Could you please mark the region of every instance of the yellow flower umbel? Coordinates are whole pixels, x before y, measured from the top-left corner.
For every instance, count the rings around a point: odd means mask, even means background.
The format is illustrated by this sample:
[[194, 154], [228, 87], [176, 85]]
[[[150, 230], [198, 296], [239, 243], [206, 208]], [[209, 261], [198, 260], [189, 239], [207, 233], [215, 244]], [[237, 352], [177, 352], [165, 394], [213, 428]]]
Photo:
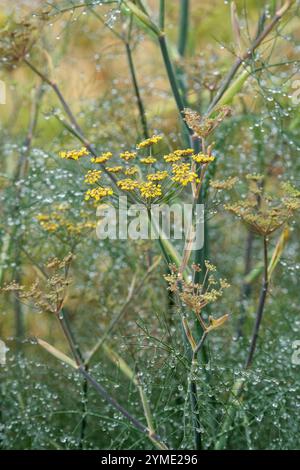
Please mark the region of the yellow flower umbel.
[[130, 168], [125, 169], [124, 174], [128, 176], [133, 176], [137, 174], [138, 172], [138, 168], [136, 167], [128, 167]]
[[198, 174], [191, 170], [191, 167], [189, 163], [180, 163], [178, 164], [174, 164], [172, 167], [172, 172], [174, 175], [172, 178], [172, 180], [184, 186], [195, 181], [198, 182]]
[[168, 176], [168, 172], [166, 171], [158, 171], [158, 172], [150, 174], [147, 175], [148, 182], [149, 181], [161, 181], [167, 178]]
[[192, 155], [194, 152], [195, 151], [191, 148], [186, 148], [188, 149], [181, 149], [183, 150], [179, 149], [174, 151], [173, 153], [176, 155], [181, 157], [188, 156]]
[[110, 172], [111, 173], [117, 173], [122, 172], [123, 168], [122, 166], [116, 166], [114, 167], [106, 167], [106, 171]]
[[163, 157], [166, 163], [175, 163], [181, 160], [181, 156], [176, 154], [175, 153], [175, 152], [168, 154]]
[[118, 181], [117, 185], [121, 190], [128, 191], [133, 191], [139, 187], [139, 183], [129, 178], [125, 179]]
[[126, 151], [120, 154], [120, 158], [126, 161], [129, 161], [135, 159], [137, 154], [135, 153], [137, 152], [132, 152]]
[[196, 163], [203, 164], [208, 164], [214, 161], [215, 159], [215, 157], [201, 153], [198, 154], [193, 156], [192, 158]]
[[50, 222], [40, 222], [41, 227], [46, 231], [49, 232], [56, 232], [58, 230], [59, 226], [57, 223], [48, 221]]
[[105, 163], [112, 157], [112, 153], [110, 152], [105, 152], [100, 155], [101, 156], [95, 157], [94, 156], [91, 160], [92, 163], [98, 163], [100, 164]]
[[157, 185], [150, 181], [151, 182], [143, 183], [141, 184], [139, 189], [140, 189], [141, 196], [145, 199], [154, 199], [160, 197], [162, 194], [161, 185]]
[[87, 191], [85, 195], [85, 200], [93, 199], [96, 201], [98, 201], [104, 197], [113, 195], [113, 191], [111, 188], [107, 187], [96, 187], [98, 188], [94, 188]]
[[90, 155], [89, 154], [88, 150], [84, 147], [83, 147], [79, 150], [63, 151], [59, 152], [59, 154], [60, 158], [65, 159], [77, 160], [82, 157], [86, 156]]
[[102, 171], [100, 170], [89, 170], [85, 176], [84, 182], [90, 184], [94, 184], [98, 182], [101, 177]]
[[153, 136], [143, 141], [138, 144], [137, 145], [137, 149], [142, 149], [147, 148], [151, 146], [156, 144], [162, 140], [162, 136], [158, 135], [153, 135]]
[[148, 164], [149, 165], [157, 162], [157, 159], [153, 157], [149, 156], [149, 157], [142, 158], [141, 157], [140, 162], [144, 164]]

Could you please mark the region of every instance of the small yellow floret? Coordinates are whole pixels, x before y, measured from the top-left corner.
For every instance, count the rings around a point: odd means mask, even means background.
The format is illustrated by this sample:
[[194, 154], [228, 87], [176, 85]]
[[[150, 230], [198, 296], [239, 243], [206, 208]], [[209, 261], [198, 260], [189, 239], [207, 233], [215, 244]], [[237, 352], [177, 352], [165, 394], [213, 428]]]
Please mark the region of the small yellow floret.
[[157, 185], [150, 181], [151, 182], [143, 183], [140, 186], [140, 192], [142, 197], [146, 199], [153, 199], [158, 197], [162, 195], [161, 185]]
[[102, 171], [100, 170], [89, 170], [85, 176], [84, 182], [89, 184], [93, 184], [98, 182], [101, 177]]
[[112, 157], [112, 153], [110, 152], [105, 152], [100, 155], [101, 156], [95, 157], [94, 156], [91, 160], [92, 163], [97, 163], [101, 164], [106, 162]]
[[146, 148], [158, 143], [159, 142], [162, 140], [162, 136], [157, 135], [153, 135], [153, 136], [143, 141], [138, 144], [137, 143], [137, 148], [140, 149]]

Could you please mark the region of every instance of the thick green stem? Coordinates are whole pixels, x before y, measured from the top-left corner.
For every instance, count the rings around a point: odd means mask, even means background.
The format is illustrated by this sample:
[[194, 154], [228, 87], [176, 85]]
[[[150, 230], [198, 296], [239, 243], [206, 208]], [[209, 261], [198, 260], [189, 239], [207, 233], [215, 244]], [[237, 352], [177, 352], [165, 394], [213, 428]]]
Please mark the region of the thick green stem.
[[158, 37], [162, 56], [165, 66], [171, 88], [177, 107], [181, 120], [183, 127], [183, 140], [185, 145], [188, 146], [190, 143], [190, 136], [192, 135], [192, 131], [188, 127], [184, 119], [184, 114], [183, 116], [184, 108], [184, 102], [180, 92], [173, 66], [170, 57], [164, 33], [163, 33]]
[[[191, 378], [190, 381], [190, 397], [192, 416], [193, 422], [194, 438], [195, 446], [195, 450], [201, 450], [202, 448], [201, 425], [199, 411], [198, 395], [196, 381]], [[192, 369], [191, 374], [194, 374], [193, 367], [195, 365], [192, 365]]]
[[185, 56], [188, 34], [189, 12], [189, 0], [180, 0], [180, 20], [179, 27], [178, 48], [178, 52], [182, 58], [183, 57]]
[[192, 416], [193, 422], [194, 434], [195, 450], [202, 450], [202, 442], [200, 413], [198, 397], [197, 386], [196, 380], [194, 377], [195, 372], [195, 368], [198, 366], [198, 362], [197, 357], [199, 352], [203, 346], [206, 338], [207, 334], [204, 332], [199, 342], [194, 349], [192, 354], [190, 384], [190, 397]]
[[160, 0], [159, 11], [159, 27], [161, 31], [164, 31], [165, 23], [165, 0]]
[[246, 369], [252, 365], [254, 355], [256, 348], [259, 331], [264, 311], [265, 303], [268, 291], [269, 282], [268, 273], [268, 241], [266, 237], [264, 237], [264, 274], [261, 292], [260, 295], [259, 303], [256, 315], [256, 318], [253, 331], [250, 347], [245, 366]]

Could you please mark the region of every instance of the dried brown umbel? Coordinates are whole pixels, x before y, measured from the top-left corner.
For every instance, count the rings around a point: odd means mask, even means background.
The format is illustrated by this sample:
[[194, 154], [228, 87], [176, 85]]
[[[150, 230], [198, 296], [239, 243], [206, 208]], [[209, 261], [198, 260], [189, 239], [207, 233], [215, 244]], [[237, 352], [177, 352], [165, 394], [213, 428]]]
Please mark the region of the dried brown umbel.
[[17, 293], [20, 300], [32, 302], [34, 306], [38, 311], [52, 313], [58, 315], [62, 309], [66, 296], [66, 290], [70, 283], [70, 280], [68, 275], [70, 264], [74, 256], [71, 253], [61, 260], [57, 258], [53, 258], [47, 263], [46, 268], [49, 272], [46, 281], [42, 283], [38, 279], [28, 288], [13, 281], [2, 288], [0, 292], [13, 292]]
[[25, 21], [18, 23], [11, 21], [0, 30], [0, 49], [1, 65], [7, 67], [11, 67], [15, 66], [25, 58], [38, 38], [39, 30], [38, 25]]
[[[222, 296], [224, 289], [230, 287], [225, 279], [221, 279], [217, 280], [214, 274], [216, 270], [216, 267], [206, 260], [205, 265], [205, 273], [202, 283], [197, 283], [183, 279], [179, 270], [173, 265], [170, 266], [170, 274], [166, 275], [165, 278], [169, 285], [168, 290], [177, 294], [182, 303], [194, 312], [202, 327], [204, 332], [208, 333], [210, 331], [220, 326], [228, 319], [228, 315], [224, 315], [223, 317], [216, 319], [212, 317], [209, 318], [209, 324], [206, 324], [201, 315], [204, 308], [208, 305], [218, 300]], [[192, 268], [194, 272], [200, 272], [201, 270], [200, 266], [193, 264]]]
[[214, 189], [219, 190], [229, 190], [233, 188], [238, 181], [238, 178], [236, 177], [230, 177], [224, 180], [217, 180], [215, 179], [210, 182], [210, 186]]
[[184, 119], [189, 127], [194, 133], [194, 134], [202, 139], [207, 137], [214, 131], [217, 126], [221, 124], [223, 120], [231, 115], [231, 109], [227, 106], [223, 106], [218, 109], [214, 117], [202, 117], [199, 113], [188, 108], [184, 108]]
[[247, 175], [248, 187], [248, 192], [245, 199], [235, 203], [224, 205], [225, 209], [231, 212], [242, 220], [248, 226], [250, 230], [263, 237], [268, 237], [281, 227], [285, 225], [293, 216], [296, 211], [300, 209], [300, 192], [293, 186], [289, 183], [284, 183], [280, 185], [281, 190], [280, 199], [265, 191], [261, 183], [262, 179], [262, 175]]

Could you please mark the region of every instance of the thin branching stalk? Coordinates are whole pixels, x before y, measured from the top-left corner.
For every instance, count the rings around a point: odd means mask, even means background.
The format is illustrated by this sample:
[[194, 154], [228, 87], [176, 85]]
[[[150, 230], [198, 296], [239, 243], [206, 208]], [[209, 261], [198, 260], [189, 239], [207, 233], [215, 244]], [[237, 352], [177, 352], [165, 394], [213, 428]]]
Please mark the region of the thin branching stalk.
[[202, 434], [200, 414], [199, 403], [198, 398], [197, 383], [195, 377], [195, 370], [198, 365], [198, 354], [201, 349], [202, 348], [207, 335], [206, 332], [204, 332], [201, 339], [198, 344], [196, 344], [192, 351], [191, 371], [190, 376], [190, 397], [193, 425], [194, 436], [195, 450], [200, 450], [203, 448], [202, 443]]
[[[110, 404], [119, 411], [133, 424], [135, 428], [147, 435], [150, 440], [161, 450], [168, 450], [168, 447], [154, 431], [154, 427], [152, 424], [151, 428], [145, 426], [133, 416], [112, 397], [109, 394], [103, 386], [97, 382], [89, 372], [89, 363], [94, 354], [94, 350], [89, 356], [88, 361], [84, 361], [84, 357], [76, 340], [69, 322], [67, 313], [62, 309], [63, 301], [57, 308], [56, 315], [55, 315], [61, 327], [63, 334], [66, 339], [75, 362], [77, 370], [84, 376], [83, 389], [84, 394], [82, 402], [83, 416], [81, 424], [79, 448], [82, 448], [86, 429], [87, 407], [86, 407], [88, 391], [88, 384], [89, 382], [101, 396]], [[147, 399], [141, 386], [135, 378], [135, 384], [138, 388], [140, 394], [144, 412], [146, 417], [147, 423], [153, 423], [149, 405]], [[158, 263], [157, 261], [147, 272], [147, 276], [151, 273]], [[41, 270], [41, 274], [47, 279], [47, 273]], [[69, 357], [68, 362], [74, 362]], [[68, 269], [65, 274], [67, 277], [68, 273]]]
[[24, 59], [24, 61], [29, 68], [35, 73], [45, 82], [51, 87], [56, 94], [64, 109], [70, 121], [78, 133], [82, 135], [83, 137], [83, 133], [82, 130], [69, 106], [60, 90], [58, 86], [55, 82], [51, 80], [39, 70], [30, 62], [26, 59]]
[[71, 351], [77, 365], [77, 370], [81, 373], [88, 383], [90, 383], [95, 390], [114, 408], [118, 411], [139, 431], [148, 436], [148, 438], [160, 448], [168, 449], [168, 448], [157, 434], [152, 432], [149, 428], [145, 426], [113, 398], [101, 384], [97, 382], [94, 378], [88, 371], [86, 366], [83, 362], [74, 343], [73, 339], [73, 335], [69, 326], [66, 322], [63, 321], [63, 316], [60, 311], [57, 311], [56, 317], [57, 317], [62, 328], [63, 332]]
[[252, 336], [251, 341], [250, 347], [244, 368], [248, 369], [252, 364], [254, 355], [256, 348], [259, 331], [264, 311], [265, 303], [267, 296], [269, 284], [268, 265], [268, 241], [267, 237], [263, 237], [264, 251], [264, 271], [262, 287], [260, 295], [259, 303], [258, 308], [256, 314], [256, 318]]
[[157, 434], [153, 434], [149, 428], [145, 426], [113, 398], [100, 383], [98, 383], [90, 373], [86, 371], [84, 366], [80, 365], [78, 369], [79, 371], [87, 380], [98, 393], [108, 403], [115, 409], [121, 413], [136, 429], [148, 437], [159, 449], [163, 449], [168, 450], [168, 447], [162, 442], [161, 438]]
[[[152, 416], [150, 404], [142, 384], [140, 377], [138, 373], [133, 371], [123, 358], [118, 355], [113, 349], [106, 344], [103, 344], [103, 350], [109, 360], [118, 367], [123, 374], [131, 381], [138, 390], [140, 397], [144, 413], [148, 428], [151, 433], [151, 435], [156, 434], [155, 426], [153, 416]], [[167, 450], [166, 445], [162, 442], [155, 441], [155, 445], [162, 450]]]
[[[84, 135], [83, 131], [80, 126], [71, 109], [64, 97], [60, 89], [56, 83], [52, 81], [42, 72], [29, 62], [26, 59], [25, 62], [31, 69], [35, 73], [46, 83], [53, 89], [62, 105], [72, 125], [70, 126], [60, 118], [60, 121], [73, 135], [77, 137], [80, 142], [82, 142], [89, 151], [93, 156], [97, 157], [97, 154], [94, 145], [91, 144]], [[117, 182], [115, 175], [107, 171], [105, 165], [99, 164], [105, 173], [110, 179], [114, 188], [118, 190], [116, 182]], [[131, 194], [127, 198], [132, 201]]]
[[233, 79], [238, 71], [245, 61], [252, 57], [256, 49], [260, 46], [263, 41], [275, 27], [294, 2], [294, 0], [288, 0], [284, 3], [283, 7], [277, 10], [275, 14], [268, 25], [260, 32], [251, 45], [247, 51], [240, 57], [238, 57], [218, 90], [218, 91], [210, 104], [208, 109], [207, 114], [210, 114], [216, 106], [227, 90]]
[[[36, 128], [39, 111], [39, 107], [43, 94], [42, 86], [38, 86], [34, 93], [31, 109], [28, 130], [22, 146], [15, 171], [13, 177], [13, 182], [17, 183], [21, 178], [25, 178], [28, 171], [28, 158], [32, 143], [33, 138]], [[17, 226], [5, 239], [5, 243], [3, 245], [3, 250], [1, 254], [1, 260], [5, 261], [11, 249], [13, 242], [16, 245], [14, 258], [15, 272], [15, 277], [16, 282], [21, 283], [21, 248], [22, 244], [21, 237], [18, 232]], [[25, 326], [21, 302], [17, 292], [14, 300], [15, 314], [16, 336], [19, 340], [23, 338], [25, 334]], [[11, 216], [16, 218], [20, 210], [21, 196], [21, 186], [16, 186], [17, 190], [15, 200], [15, 204], [12, 210]], [[4, 271], [0, 265], [0, 283], [1, 285]]]
[[[80, 429], [79, 445], [79, 449], [83, 449], [84, 445], [84, 441], [86, 433], [87, 425], [87, 414], [88, 410], [87, 406], [88, 394], [88, 382], [85, 377], [82, 384], [82, 392], [83, 396], [82, 403], [82, 419]], [[88, 367], [86, 367], [86, 370], [88, 370]]]
[[139, 113], [141, 124], [143, 131], [144, 138], [146, 139], [149, 137], [149, 133], [147, 120], [145, 108], [142, 98], [137, 78], [136, 70], [133, 59], [131, 44], [132, 16], [130, 16], [130, 21], [128, 29], [128, 33], [127, 37], [117, 31], [111, 26], [92, 8], [90, 10], [97, 19], [107, 28], [123, 43], [125, 47], [129, 70], [135, 95]]
[[127, 312], [129, 307], [134, 299], [144, 286], [146, 281], [159, 264], [162, 258], [158, 258], [149, 268], [136, 287], [130, 289], [126, 300], [119, 312], [114, 316], [109, 324], [92, 350], [85, 362], [87, 364], [89, 364], [94, 356], [104, 343], [111, 333], [116, 325], [117, 325]]
[[253, 232], [249, 230], [246, 241], [245, 255], [244, 266], [244, 280], [241, 289], [241, 299], [240, 303], [241, 307], [241, 312], [238, 320], [237, 331], [237, 338], [241, 338], [244, 333], [244, 325], [246, 317], [246, 310], [245, 303], [249, 298], [251, 294], [251, 284], [247, 281], [247, 277], [251, 270], [252, 264], [252, 260], [253, 246], [254, 236]]
[[[189, 328], [185, 315], [185, 308], [178, 294], [176, 296], [176, 300], [180, 310], [182, 329], [183, 342], [186, 355], [190, 358], [191, 356], [191, 374], [190, 381], [189, 392], [192, 414], [193, 426], [195, 442], [195, 449], [199, 450], [202, 448], [200, 419], [198, 397], [196, 381], [192, 378], [193, 374], [194, 364], [197, 358], [197, 355], [203, 345], [206, 335], [203, 335], [202, 339], [198, 345], [194, 341], [193, 336]], [[158, 241], [168, 267], [171, 260], [169, 254], [159, 233]], [[150, 224], [156, 232], [159, 229], [153, 225], [151, 214], [151, 210], [150, 207], [147, 212]], [[186, 270], [184, 268], [181, 275], [186, 276]], [[178, 281], [179, 288], [181, 288], [181, 283]]]
[[136, 74], [136, 72], [133, 60], [131, 47], [129, 43], [130, 42], [125, 42], [125, 45], [128, 62], [130, 73], [135, 94], [138, 108], [141, 122], [143, 131], [143, 135], [146, 140], [149, 136], [148, 126], [147, 121], [146, 114], [143, 102], [141, 96]]
[[[263, 279], [259, 302], [257, 310], [255, 323], [252, 336], [251, 344], [245, 365], [245, 369], [251, 368], [256, 347], [260, 327], [263, 316], [265, 304], [269, 288], [269, 284], [271, 276], [282, 254], [286, 242], [288, 238], [288, 228], [286, 228], [281, 235], [274, 250], [270, 263], [268, 263], [268, 239], [266, 235], [263, 239], [264, 249], [264, 258]], [[237, 409], [240, 405], [240, 400], [242, 397], [245, 383], [245, 379], [243, 378], [236, 381], [233, 386], [229, 397], [227, 413], [224, 421], [222, 424], [218, 439], [216, 440], [215, 449], [219, 450], [225, 448], [229, 436], [228, 434], [231, 428], [234, 417]]]

